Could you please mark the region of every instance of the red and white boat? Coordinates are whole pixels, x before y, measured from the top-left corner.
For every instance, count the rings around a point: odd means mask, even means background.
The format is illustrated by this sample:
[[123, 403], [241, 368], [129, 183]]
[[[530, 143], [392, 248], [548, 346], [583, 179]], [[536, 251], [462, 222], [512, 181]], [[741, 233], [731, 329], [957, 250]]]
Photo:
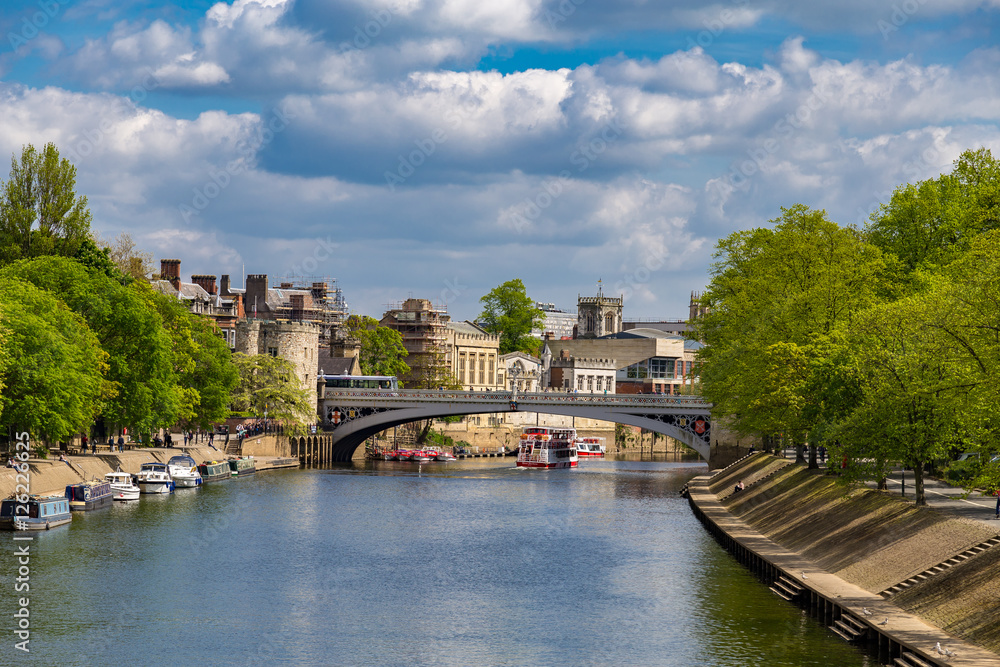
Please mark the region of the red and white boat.
[[431, 461], [433, 457], [426, 452], [422, 450], [414, 450], [411, 454], [410, 460], [417, 462], [426, 462]]
[[579, 457], [604, 457], [606, 452], [604, 442], [604, 438], [596, 437], [578, 437], [576, 440], [577, 451]]
[[534, 427], [524, 427], [517, 456], [516, 466], [534, 468], [563, 468], [576, 467], [578, 463], [575, 429], [562, 427]]

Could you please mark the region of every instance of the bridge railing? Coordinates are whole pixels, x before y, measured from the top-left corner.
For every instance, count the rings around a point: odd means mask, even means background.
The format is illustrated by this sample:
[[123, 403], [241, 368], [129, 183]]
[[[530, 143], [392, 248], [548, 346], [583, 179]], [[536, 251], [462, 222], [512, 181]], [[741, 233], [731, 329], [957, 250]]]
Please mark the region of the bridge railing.
[[[661, 394], [600, 394], [557, 392], [518, 392], [515, 399], [519, 405], [533, 404], [590, 405], [609, 407], [684, 407], [694, 409], [709, 409], [713, 405], [700, 396], [685, 396]], [[355, 401], [360, 399], [393, 403], [402, 401], [417, 402], [474, 403], [485, 405], [510, 405], [511, 392], [482, 392], [443, 390], [421, 390], [331, 389], [327, 388], [324, 395], [324, 399], [341, 398]]]

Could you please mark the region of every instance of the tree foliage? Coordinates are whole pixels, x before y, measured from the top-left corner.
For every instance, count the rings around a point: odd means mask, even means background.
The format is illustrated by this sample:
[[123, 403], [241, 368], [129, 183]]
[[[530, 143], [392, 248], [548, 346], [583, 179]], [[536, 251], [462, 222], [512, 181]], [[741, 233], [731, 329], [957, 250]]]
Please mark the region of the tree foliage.
[[265, 416], [282, 421], [293, 432], [302, 429], [306, 423], [315, 421], [315, 407], [309, 393], [301, 387], [292, 364], [284, 359], [267, 355], [245, 355], [237, 352], [232, 358], [239, 375], [239, 381], [232, 395], [232, 407], [238, 411], [249, 411], [261, 418]]
[[359, 364], [363, 375], [404, 376], [411, 370], [404, 360], [408, 353], [403, 344], [402, 337], [399, 332], [389, 327], [380, 326], [377, 320], [369, 316], [351, 315], [344, 324], [346, 336], [360, 344]]
[[17, 431], [27, 431], [35, 436], [51, 440], [62, 440], [89, 427], [111, 389], [104, 379], [107, 356], [83, 319], [51, 294], [25, 281], [9, 276], [0, 276], [0, 309], [7, 334], [3, 346], [4, 362], [0, 381], [4, 386], [0, 426]]
[[89, 237], [91, 220], [86, 197], [78, 197], [75, 192], [76, 169], [66, 158], [61, 158], [54, 144], [48, 143], [40, 152], [31, 145], [24, 146], [19, 160], [13, 156], [9, 180], [3, 183], [0, 198], [0, 263], [47, 255], [74, 256], [82, 243]]
[[521, 351], [536, 355], [541, 345], [540, 340], [531, 335], [532, 330], [541, 328], [543, 324], [543, 313], [527, 295], [523, 282], [519, 279], [512, 279], [498, 286], [480, 299], [484, 309], [478, 318], [486, 332], [500, 335], [499, 351], [501, 355], [516, 351]]

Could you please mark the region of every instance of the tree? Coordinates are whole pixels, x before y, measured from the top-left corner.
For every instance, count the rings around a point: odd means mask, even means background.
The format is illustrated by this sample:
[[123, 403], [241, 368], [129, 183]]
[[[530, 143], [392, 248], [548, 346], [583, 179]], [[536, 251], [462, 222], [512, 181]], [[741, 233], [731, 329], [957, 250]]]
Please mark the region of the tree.
[[181, 399], [178, 420], [185, 426], [206, 429], [213, 423], [224, 420], [227, 415], [232, 393], [239, 381], [239, 374], [232, 362], [229, 346], [219, 333], [218, 327], [208, 318], [192, 313], [177, 299], [166, 295], [153, 293], [153, 303], [162, 318], [164, 326], [172, 341], [173, 366]]
[[77, 197], [75, 190], [76, 169], [66, 158], [61, 158], [54, 144], [48, 143], [40, 153], [31, 144], [24, 147], [19, 161], [12, 156], [10, 179], [3, 184], [0, 199], [0, 263], [8, 263], [15, 260], [53, 254], [70, 257], [74, 256], [82, 242], [89, 237], [91, 218], [86, 197]]
[[7, 333], [3, 354], [6, 359], [0, 380], [4, 387], [0, 426], [17, 431], [27, 431], [37, 437], [52, 440], [63, 440], [88, 429], [111, 389], [104, 379], [107, 357], [97, 339], [80, 316], [72, 312], [54, 296], [25, 281], [3, 275], [0, 279], [0, 305]]
[[232, 407], [238, 411], [248, 411], [260, 417], [266, 416], [280, 421], [293, 433], [302, 429], [306, 421], [315, 421], [315, 406], [307, 391], [301, 387], [292, 364], [283, 358], [266, 355], [245, 355], [237, 352], [232, 358], [239, 374], [239, 382], [232, 395]]
[[537, 354], [541, 341], [531, 335], [532, 330], [543, 327], [543, 313], [527, 295], [523, 282], [519, 279], [512, 279], [500, 285], [479, 300], [484, 304], [484, 309], [479, 318], [485, 330], [492, 334], [498, 334], [500, 338], [499, 352], [501, 355], [516, 351], [521, 351], [531, 354]]
[[94, 241], [97, 246], [106, 249], [108, 258], [122, 274], [136, 280], [148, 280], [150, 275], [153, 271], [153, 254], [142, 250], [135, 243], [130, 233], [122, 232], [109, 242], [96, 237]]
[[410, 367], [402, 360], [408, 355], [399, 332], [389, 327], [380, 326], [377, 320], [369, 316], [351, 315], [343, 325], [348, 338], [358, 342], [360, 346], [359, 362], [362, 374], [401, 377], [410, 372]]
[[782, 210], [781, 217], [771, 221], [775, 229], [759, 228], [737, 232], [719, 241], [712, 270], [713, 278], [702, 299], [708, 310], [692, 322], [692, 336], [707, 344], [699, 351], [700, 377], [704, 392], [721, 414], [731, 416], [733, 429], [740, 433], [768, 435], [781, 432], [797, 445], [800, 460], [806, 439], [810, 442], [810, 467], [816, 467], [816, 439], [808, 436], [832, 418], [826, 405], [813, 400], [830, 370], [826, 361], [834, 356], [841, 331], [849, 328], [857, 312], [891, 295], [889, 276], [893, 265], [877, 247], [865, 242], [855, 230], [841, 227], [826, 218], [826, 213], [798, 204]]
[[17, 262], [3, 269], [0, 274], [20, 278], [56, 295], [74, 311], [81, 315], [98, 338], [107, 355], [107, 378], [115, 392], [106, 400], [101, 413], [107, 423], [129, 426], [141, 433], [175, 424], [182, 404], [177, 382], [171, 340], [155, 307], [153, 292], [147, 284], [135, 282], [126, 287], [99, 271], [90, 271], [80, 263], [67, 258], [49, 256]]

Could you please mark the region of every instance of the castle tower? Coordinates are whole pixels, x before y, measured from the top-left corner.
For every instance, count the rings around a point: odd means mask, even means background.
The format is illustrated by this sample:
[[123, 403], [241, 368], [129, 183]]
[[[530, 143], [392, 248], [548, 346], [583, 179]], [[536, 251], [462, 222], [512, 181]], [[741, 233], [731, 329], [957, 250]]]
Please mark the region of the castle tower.
[[598, 281], [598, 293], [596, 297], [586, 297], [578, 296], [578, 313], [577, 338], [595, 338], [620, 332], [622, 328], [623, 295], [616, 297], [603, 296], [601, 281]]

